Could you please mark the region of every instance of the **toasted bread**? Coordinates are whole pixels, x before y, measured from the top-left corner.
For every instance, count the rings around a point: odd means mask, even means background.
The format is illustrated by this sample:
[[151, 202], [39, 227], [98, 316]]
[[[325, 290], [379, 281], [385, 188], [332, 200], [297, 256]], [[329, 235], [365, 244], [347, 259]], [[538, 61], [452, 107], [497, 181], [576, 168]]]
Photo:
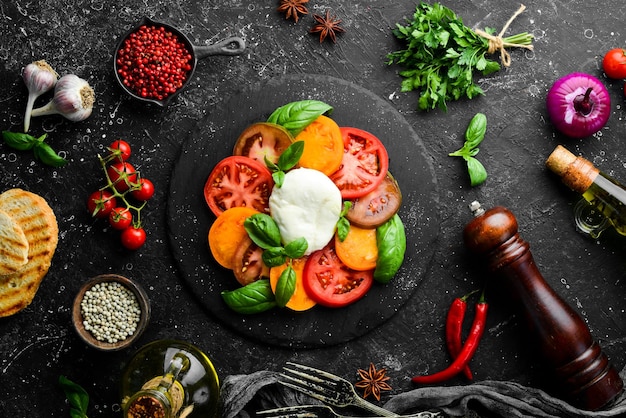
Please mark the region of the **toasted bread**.
[[58, 224], [54, 213], [44, 198], [36, 194], [20, 189], [10, 189], [0, 195], [0, 209], [8, 214], [21, 228], [28, 242], [28, 261], [19, 271], [0, 277], [0, 317], [9, 316], [20, 311], [31, 303], [43, 278], [48, 271], [58, 242]]
[[22, 229], [12, 217], [4, 211], [0, 210], [0, 276], [2, 276], [13, 273], [21, 269], [28, 262], [28, 253], [29, 245], [26, 237]]

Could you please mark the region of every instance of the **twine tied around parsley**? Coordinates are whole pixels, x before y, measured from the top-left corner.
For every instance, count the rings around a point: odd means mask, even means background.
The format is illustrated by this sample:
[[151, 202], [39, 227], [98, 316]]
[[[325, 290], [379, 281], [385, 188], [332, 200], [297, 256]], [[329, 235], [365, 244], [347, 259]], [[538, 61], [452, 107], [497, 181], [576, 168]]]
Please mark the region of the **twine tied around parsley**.
[[522, 4], [518, 10], [512, 15], [503, 27], [498, 35], [493, 35], [479, 29], [474, 29], [474, 32], [480, 36], [488, 40], [488, 53], [493, 54], [500, 50], [501, 61], [504, 67], [509, 67], [511, 64], [511, 58], [509, 52], [504, 48], [509, 47], [516, 47], [525, 48], [532, 51], [533, 49], [533, 45], [519, 44], [518, 43], [506, 42], [503, 37], [504, 34], [510, 25], [518, 15], [519, 15], [527, 8]]

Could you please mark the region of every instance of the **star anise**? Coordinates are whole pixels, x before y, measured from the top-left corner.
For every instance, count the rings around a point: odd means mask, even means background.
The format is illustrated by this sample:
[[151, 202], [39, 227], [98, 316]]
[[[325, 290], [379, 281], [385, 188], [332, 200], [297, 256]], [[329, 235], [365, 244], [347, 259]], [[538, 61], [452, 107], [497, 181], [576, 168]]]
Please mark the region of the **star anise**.
[[372, 362], [371, 362], [368, 370], [358, 369], [358, 373], [361, 379], [355, 383], [355, 387], [364, 389], [364, 393], [363, 397], [367, 398], [371, 393], [379, 402], [382, 390], [392, 390], [391, 386], [386, 382], [391, 378], [386, 375], [386, 369], [384, 368], [377, 370]]
[[327, 8], [325, 16], [323, 16], [316, 14], [312, 15], [317, 23], [311, 28], [310, 33], [320, 33], [320, 44], [325, 40], [327, 36], [336, 44], [336, 34], [346, 32], [343, 28], [339, 26], [343, 21], [335, 16], [331, 17], [329, 8], [328, 10]]
[[278, 12], [285, 13], [286, 19], [293, 18], [297, 23], [299, 19], [299, 15], [304, 15], [308, 14], [308, 10], [304, 4], [310, 0], [281, 0], [279, 5], [277, 9]]

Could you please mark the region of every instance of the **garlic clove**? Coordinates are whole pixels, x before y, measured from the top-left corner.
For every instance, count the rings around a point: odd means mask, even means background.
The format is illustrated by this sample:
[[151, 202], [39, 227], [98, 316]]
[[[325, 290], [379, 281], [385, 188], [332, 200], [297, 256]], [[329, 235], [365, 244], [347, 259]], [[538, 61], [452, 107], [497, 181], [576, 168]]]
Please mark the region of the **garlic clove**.
[[31, 63], [26, 66], [22, 72], [22, 76], [29, 92], [24, 120], [24, 132], [27, 132], [29, 129], [31, 114], [34, 103], [37, 97], [53, 88], [57, 84], [58, 75], [50, 65], [44, 60], [40, 60]]
[[46, 105], [32, 111], [32, 116], [40, 116], [54, 114], [59, 114], [72, 121], [76, 122], [84, 120], [91, 115], [94, 102], [95, 102], [95, 93], [87, 81], [73, 74], [69, 74], [60, 78], [55, 87], [55, 91], [53, 99]]

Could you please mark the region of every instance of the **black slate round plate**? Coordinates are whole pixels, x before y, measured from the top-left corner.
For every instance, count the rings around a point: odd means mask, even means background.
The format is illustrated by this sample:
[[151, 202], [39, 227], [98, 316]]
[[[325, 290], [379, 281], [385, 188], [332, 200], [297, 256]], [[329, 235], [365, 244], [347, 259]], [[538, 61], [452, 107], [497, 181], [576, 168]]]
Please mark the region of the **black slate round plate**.
[[[169, 240], [176, 261], [184, 279], [204, 307], [221, 322], [243, 335], [267, 344], [291, 347], [308, 348], [342, 343], [361, 336], [386, 322], [411, 298], [423, 279], [434, 250], [439, 231], [436, 186], [434, 172], [419, 137], [408, 123], [389, 103], [365, 89], [347, 81], [323, 75], [300, 75], [277, 78], [230, 98], [225, 105], [208, 110], [210, 114], [200, 122], [184, 143], [172, 174], [167, 214]], [[390, 158], [390, 170], [400, 185], [403, 195], [403, 203], [399, 214], [405, 225], [407, 236], [407, 250], [403, 266], [391, 282], [385, 285], [375, 284], [365, 298], [350, 306], [338, 310], [318, 306], [308, 311], [298, 313], [285, 309], [276, 309], [256, 315], [241, 315], [230, 310], [222, 300], [220, 292], [238, 287], [232, 272], [221, 267], [213, 259], [208, 248], [207, 233], [215, 218], [204, 201], [203, 188], [208, 175], [217, 162], [231, 154], [236, 138], [249, 124], [266, 120], [273, 110], [287, 103], [306, 99], [322, 100], [334, 107], [332, 118], [341, 126], [359, 127], [378, 136], [387, 148]]]

